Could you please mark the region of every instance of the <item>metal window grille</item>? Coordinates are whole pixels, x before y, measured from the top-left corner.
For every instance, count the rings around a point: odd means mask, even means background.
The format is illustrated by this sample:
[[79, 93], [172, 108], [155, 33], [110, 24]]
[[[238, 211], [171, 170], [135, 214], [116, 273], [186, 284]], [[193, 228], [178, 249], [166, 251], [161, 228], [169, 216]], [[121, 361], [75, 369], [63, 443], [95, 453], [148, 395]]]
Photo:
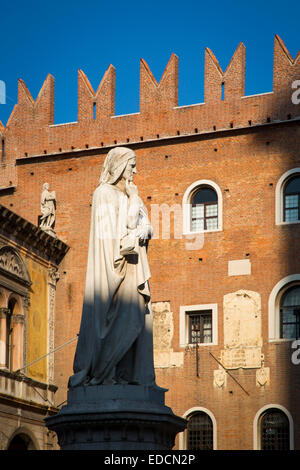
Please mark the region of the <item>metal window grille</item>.
[[280, 325], [281, 332], [280, 336], [281, 338], [298, 339], [300, 338], [300, 306], [297, 308], [285, 307], [280, 309], [281, 322]]
[[213, 450], [213, 426], [212, 422], [210, 418], [206, 413], [202, 412], [197, 412], [192, 415], [188, 420], [187, 431], [187, 450]]
[[280, 338], [287, 338], [291, 339], [296, 338], [300, 338], [300, 285], [291, 288], [287, 290], [284, 294], [281, 299], [280, 306]]
[[209, 230], [218, 229], [218, 198], [216, 192], [210, 187], [203, 186], [197, 189], [193, 194], [191, 198], [191, 231]]
[[283, 203], [284, 203], [283, 211], [283, 215], [284, 221], [289, 222], [300, 221], [300, 176], [298, 175], [290, 179], [289, 179], [285, 186], [284, 191]]
[[288, 419], [284, 413], [279, 410], [273, 409], [266, 412], [263, 416], [261, 420], [261, 450], [289, 450], [289, 424]]
[[289, 222], [297, 221], [300, 220], [300, 208], [299, 199], [300, 195], [298, 194], [291, 194], [289, 195], [285, 195], [284, 200], [284, 221]]
[[215, 203], [205, 203], [203, 204], [192, 204], [191, 221], [191, 231], [208, 230], [218, 229], [218, 205]]
[[208, 310], [204, 311], [190, 312], [188, 313], [189, 319], [189, 344], [204, 343], [212, 343], [212, 310]]

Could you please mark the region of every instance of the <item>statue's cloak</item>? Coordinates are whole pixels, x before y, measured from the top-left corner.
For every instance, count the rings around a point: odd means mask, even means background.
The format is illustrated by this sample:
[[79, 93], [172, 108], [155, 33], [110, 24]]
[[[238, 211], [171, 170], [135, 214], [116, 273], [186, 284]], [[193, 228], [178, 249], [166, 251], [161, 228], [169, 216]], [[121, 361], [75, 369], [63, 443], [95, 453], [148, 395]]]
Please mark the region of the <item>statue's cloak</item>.
[[[73, 387], [84, 384], [127, 383], [135, 383], [150, 384], [154, 383], [153, 349], [149, 284], [150, 273], [145, 246], [137, 243], [136, 254], [123, 256], [120, 251], [122, 241], [128, 234], [127, 224], [128, 196], [113, 184], [102, 183], [95, 191], [93, 197], [85, 291], [80, 330], [74, 362], [74, 375], [70, 377], [69, 386]], [[143, 224], [145, 215], [141, 200], [140, 224]]]

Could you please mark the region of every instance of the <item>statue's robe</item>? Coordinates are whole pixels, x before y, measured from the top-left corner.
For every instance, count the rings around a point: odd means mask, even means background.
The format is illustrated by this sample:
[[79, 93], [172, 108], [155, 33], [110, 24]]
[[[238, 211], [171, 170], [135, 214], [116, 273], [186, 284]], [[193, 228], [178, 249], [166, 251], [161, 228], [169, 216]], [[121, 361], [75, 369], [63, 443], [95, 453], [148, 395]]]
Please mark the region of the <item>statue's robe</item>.
[[[86, 384], [133, 383], [148, 385], [154, 384], [155, 380], [153, 356], [152, 319], [149, 286], [150, 273], [145, 245], [136, 244], [137, 254], [121, 255], [122, 240], [128, 239], [127, 217], [128, 213], [128, 196], [114, 185], [103, 183], [95, 191], [93, 197], [86, 281], [81, 323], [74, 363], [74, 373], [69, 380], [70, 387]], [[138, 224], [149, 223], [141, 201], [141, 208]]]

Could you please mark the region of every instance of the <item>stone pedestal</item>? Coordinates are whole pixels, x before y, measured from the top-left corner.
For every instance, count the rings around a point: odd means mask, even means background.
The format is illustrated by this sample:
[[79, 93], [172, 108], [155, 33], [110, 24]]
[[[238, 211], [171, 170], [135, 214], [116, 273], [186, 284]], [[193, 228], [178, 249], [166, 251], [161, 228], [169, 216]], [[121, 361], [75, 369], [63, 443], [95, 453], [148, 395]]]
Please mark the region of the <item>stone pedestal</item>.
[[56, 432], [61, 450], [171, 450], [174, 444], [176, 434], [184, 430], [186, 426], [186, 420], [175, 415], [170, 408], [164, 405], [164, 397], [166, 390], [161, 388], [127, 384], [125, 385], [106, 385], [79, 387], [69, 389], [67, 403], [56, 415], [46, 418], [46, 426], [51, 430]]
[[42, 230], [48, 234], [54, 237], [55, 238], [57, 238], [56, 232], [51, 228], [49, 227], [40, 227], [41, 231]]

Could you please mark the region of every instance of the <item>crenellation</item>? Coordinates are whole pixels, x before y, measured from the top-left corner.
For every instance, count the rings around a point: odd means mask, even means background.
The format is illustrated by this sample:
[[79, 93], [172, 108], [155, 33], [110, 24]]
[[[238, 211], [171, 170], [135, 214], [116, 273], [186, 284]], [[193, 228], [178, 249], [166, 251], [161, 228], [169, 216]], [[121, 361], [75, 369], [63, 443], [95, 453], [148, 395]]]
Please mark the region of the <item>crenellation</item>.
[[216, 103], [220, 101], [227, 101], [241, 98], [245, 93], [245, 62], [246, 50], [244, 44], [240, 43], [224, 73], [218, 61], [212, 51], [207, 47], [205, 51], [205, 90], [204, 95], [205, 103]]
[[55, 80], [52, 75], [48, 74], [36, 99], [34, 100], [22, 78], [18, 80], [18, 102], [16, 119], [20, 118], [23, 122], [24, 118], [28, 122], [39, 127], [50, 125], [54, 123], [54, 88]]
[[115, 115], [115, 69], [111, 64], [106, 71], [102, 79], [96, 92], [93, 89], [85, 73], [81, 70], [78, 71], [78, 122], [85, 121], [90, 121], [108, 118]]
[[[115, 116], [115, 68], [110, 64], [95, 92], [83, 70], [78, 70], [78, 121], [54, 125], [54, 78], [49, 73], [36, 99], [33, 99], [24, 81], [19, 79], [18, 92], [18, 102], [11, 115], [6, 126], [0, 125], [0, 136], [5, 134], [5, 146], [6, 162], [14, 166], [16, 159], [44, 154], [44, 155], [81, 149], [113, 146], [121, 143], [149, 141], [158, 137], [165, 138], [195, 133], [195, 128], [199, 134], [220, 129], [233, 129], [289, 119], [293, 119], [300, 115], [299, 108], [294, 105], [290, 99], [292, 82], [300, 78], [300, 51], [293, 61], [281, 38], [275, 35], [274, 46], [274, 91], [245, 97], [245, 47], [243, 43], [239, 44], [224, 73], [212, 51], [206, 47], [205, 54], [205, 103], [178, 106], [178, 57], [173, 53], [158, 84], [146, 62], [142, 59], [140, 65], [140, 112]], [[222, 95], [222, 85], [225, 89]]]
[[159, 83], [158, 84], [147, 63], [142, 58], [140, 65], [140, 113], [153, 113], [168, 111], [178, 105], [178, 58], [173, 52], [166, 67]]
[[278, 96], [278, 100], [285, 100], [287, 95], [287, 94], [291, 94], [291, 88], [292, 82], [300, 77], [300, 50], [294, 60], [291, 56], [284, 43], [280, 37], [276, 34], [274, 41], [274, 54], [273, 77], [273, 90]]

